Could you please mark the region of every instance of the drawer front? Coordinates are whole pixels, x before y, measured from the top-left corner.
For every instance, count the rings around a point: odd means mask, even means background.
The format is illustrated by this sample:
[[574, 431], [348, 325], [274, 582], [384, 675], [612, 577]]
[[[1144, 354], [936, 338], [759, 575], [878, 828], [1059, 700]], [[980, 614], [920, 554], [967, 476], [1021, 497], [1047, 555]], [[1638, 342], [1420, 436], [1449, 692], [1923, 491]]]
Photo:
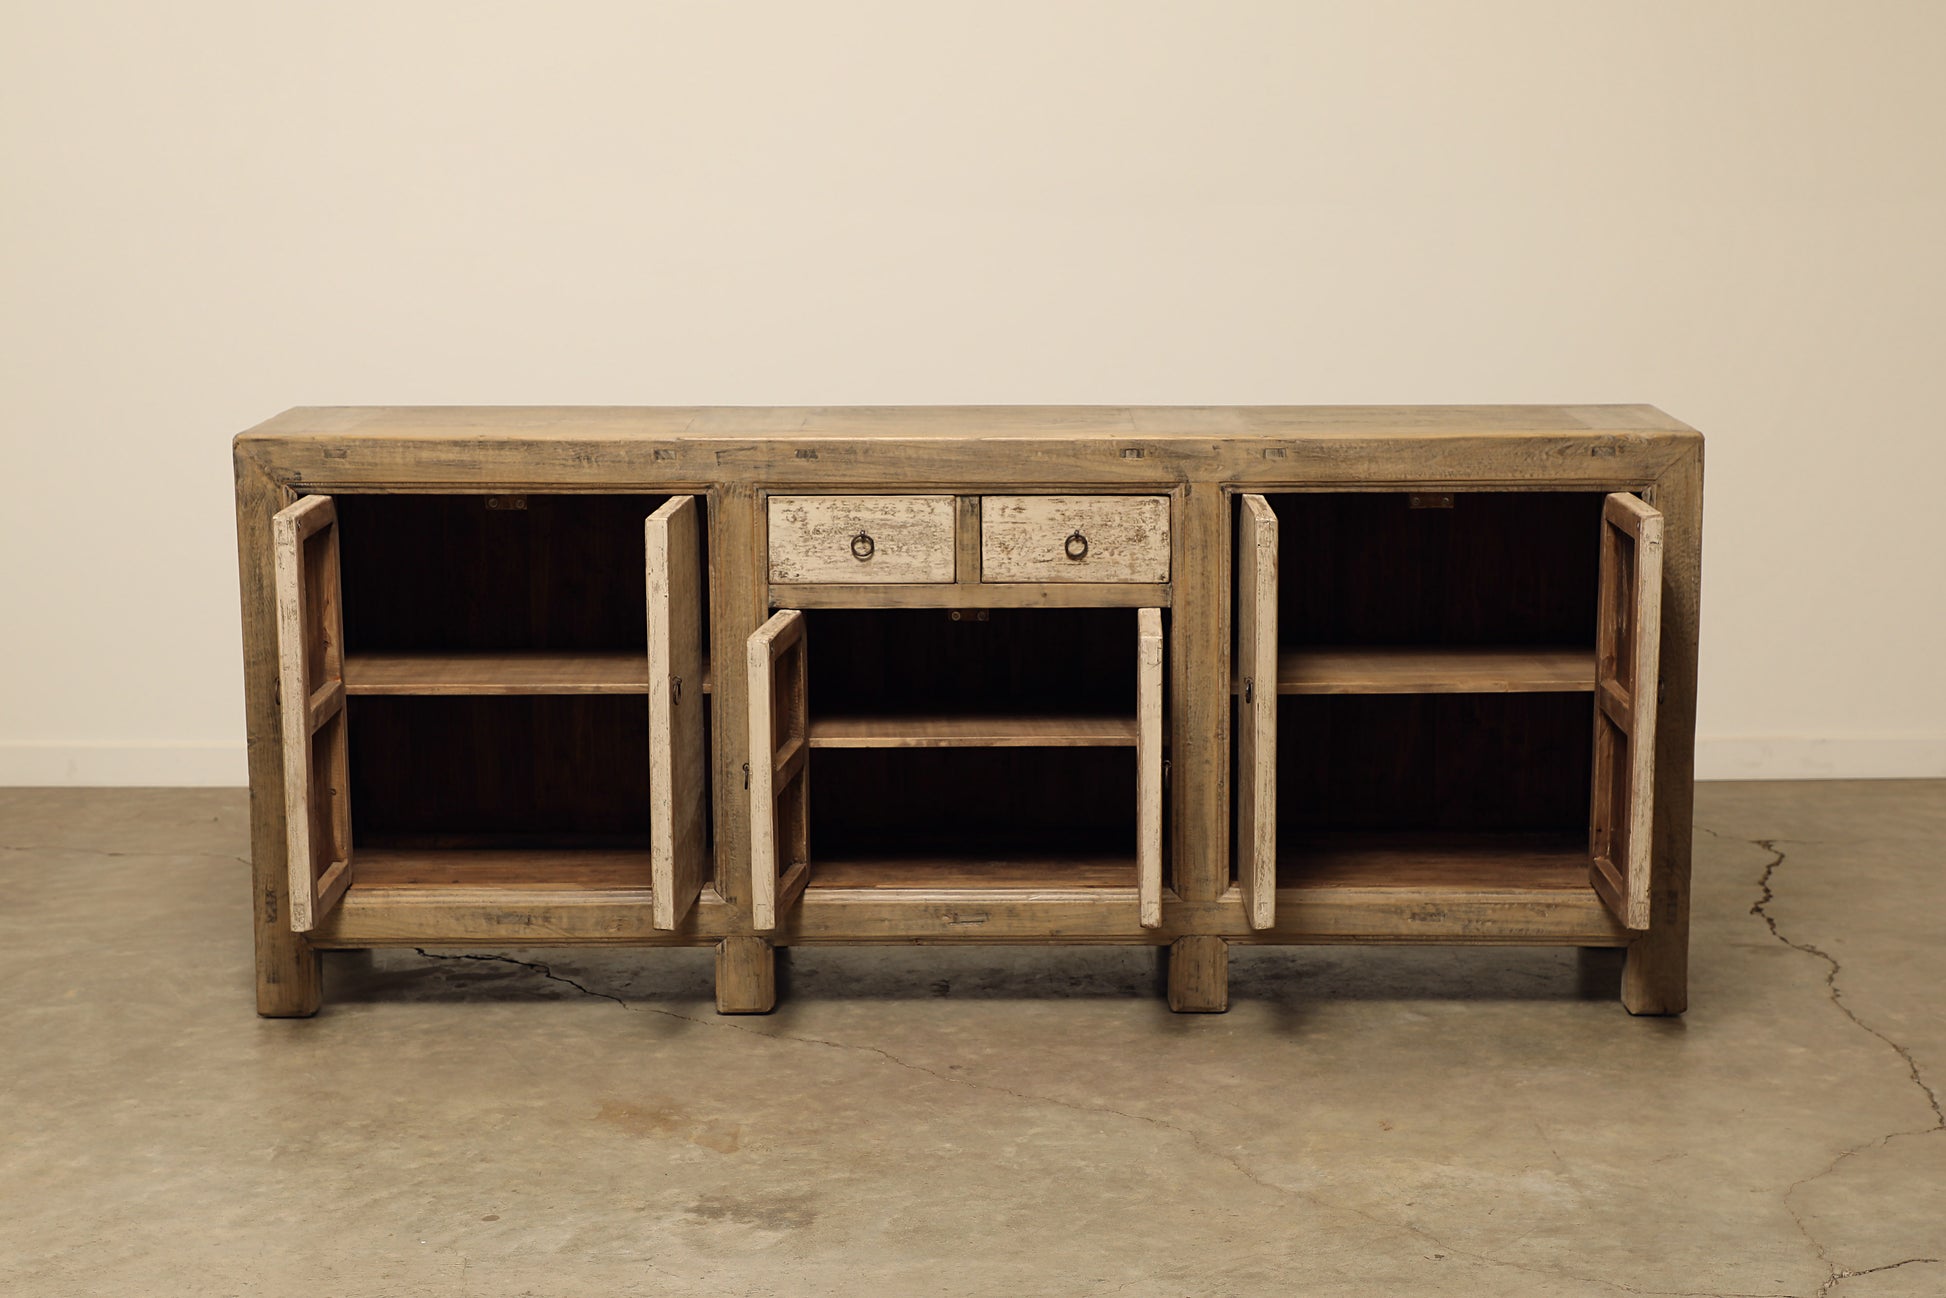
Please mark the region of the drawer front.
[[771, 496], [768, 503], [769, 549], [769, 581], [778, 584], [949, 583], [955, 579], [954, 534], [955, 502], [952, 496]]
[[987, 496], [982, 501], [982, 580], [989, 582], [1167, 582], [1170, 570], [1170, 502], [1167, 496]]

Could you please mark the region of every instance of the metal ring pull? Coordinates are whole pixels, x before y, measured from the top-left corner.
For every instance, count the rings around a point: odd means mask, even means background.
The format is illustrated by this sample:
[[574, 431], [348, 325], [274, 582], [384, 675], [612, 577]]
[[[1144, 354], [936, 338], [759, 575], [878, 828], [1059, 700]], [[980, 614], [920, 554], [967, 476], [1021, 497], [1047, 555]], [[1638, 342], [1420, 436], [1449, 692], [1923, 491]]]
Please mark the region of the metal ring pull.
[[860, 561], [869, 560], [875, 552], [875, 541], [868, 533], [860, 532], [852, 538], [850, 545], [853, 556]]
[[1068, 537], [1064, 544], [1065, 554], [1072, 560], [1078, 561], [1083, 559], [1088, 552], [1089, 546], [1088, 540], [1078, 529]]

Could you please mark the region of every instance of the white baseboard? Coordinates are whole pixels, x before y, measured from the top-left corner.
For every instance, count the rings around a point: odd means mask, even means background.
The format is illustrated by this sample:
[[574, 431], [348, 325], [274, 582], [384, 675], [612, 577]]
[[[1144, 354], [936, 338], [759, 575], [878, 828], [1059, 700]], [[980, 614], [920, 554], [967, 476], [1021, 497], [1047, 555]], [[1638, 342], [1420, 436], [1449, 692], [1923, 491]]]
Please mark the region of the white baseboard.
[[45, 786], [174, 787], [245, 786], [248, 782], [245, 744], [239, 741], [178, 744], [118, 742], [75, 743], [0, 741], [0, 787]]
[[1699, 780], [1946, 778], [1946, 736], [1772, 737], [1698, 737], [1695, 770]]
[[[248, 782], [243, 743], [159, 744], [102, 742], [81, 744], [22, 741], [0, 742], [0, 787], [39, 786], [242, 786]], [[1700, 780], [1886, 778], [1946, 778], [1946, 737], [1903, 736], [1899, 737], [1700, 737], [1697, 746], [1697, 775]]]

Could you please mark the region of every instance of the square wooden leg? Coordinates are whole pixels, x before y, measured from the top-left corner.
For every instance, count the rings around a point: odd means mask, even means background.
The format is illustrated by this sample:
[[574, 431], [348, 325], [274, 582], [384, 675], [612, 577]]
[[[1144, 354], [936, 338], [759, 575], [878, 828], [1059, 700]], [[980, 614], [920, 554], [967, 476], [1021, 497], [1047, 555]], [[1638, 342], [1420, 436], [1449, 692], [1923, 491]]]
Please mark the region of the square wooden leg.
[[1205, 935], [1177, 938], [1164, 955], [1169, 1008], [1174, 1012], [1225, 1013], [1228, 1007], [1228, 944], [1223, 938]]
[[322, 956], [299, 936], [269, 924], [259, 924], [255, 965], [257, 1012], [262, 1017], [307, 1017], [317, 1014], [322, 1005]]
[[1688, 940], [1686, 914], [1682, 922], [1651, 929], [1628, 948], [1623, 970], [1621, 996], [1624, 1007], [1633, 1015], [1680, 1015], [1686, 1011]]
[[768, 940], [752, 936], [734, 936], [723, 939], [716, 947], [716, 996], [718, 1013], [727, 1014], [762, 1014], [774, 1010], [777, 998], [776, 951]]

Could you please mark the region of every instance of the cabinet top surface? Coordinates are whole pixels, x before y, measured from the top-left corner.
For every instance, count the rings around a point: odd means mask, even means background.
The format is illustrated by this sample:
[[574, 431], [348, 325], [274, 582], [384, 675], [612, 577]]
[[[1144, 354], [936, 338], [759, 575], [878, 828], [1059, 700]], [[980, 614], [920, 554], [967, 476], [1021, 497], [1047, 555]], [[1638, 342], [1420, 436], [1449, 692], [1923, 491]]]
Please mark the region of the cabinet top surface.
[[1693, 438], [1696, 430], [1648, 405], [1499, 405], [1495, 406], [920, 406], [694, 407], [454, 406], [292, 408], [241, 434], [239, 441], [317, 438], [510, 440], [585, 439], [717, 439], [793, 441], [807, 439], [1029, 438], [1063, 440], [1150, 438], [1201, 440], [1229, 437], [1309, 440], [1438, 437], [1478, 438], [1588, 435]]

